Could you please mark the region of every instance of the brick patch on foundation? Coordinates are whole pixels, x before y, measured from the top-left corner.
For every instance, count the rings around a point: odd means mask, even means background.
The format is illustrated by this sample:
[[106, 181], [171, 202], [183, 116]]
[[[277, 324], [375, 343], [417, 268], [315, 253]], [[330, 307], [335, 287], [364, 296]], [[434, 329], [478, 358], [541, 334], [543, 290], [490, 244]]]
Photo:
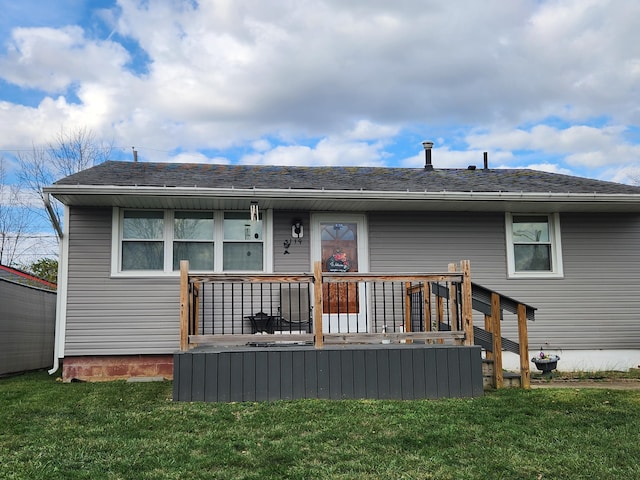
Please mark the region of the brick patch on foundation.
[[162, 377], [168, 380], [173, 379], [173, 355], [128, 355], [126, 356], [95, 356], [67, 357], [63, 359], [62, 377], [64, 382], [69, 382], [73, 380], [97, 382], [126, 379], [134, 377]]

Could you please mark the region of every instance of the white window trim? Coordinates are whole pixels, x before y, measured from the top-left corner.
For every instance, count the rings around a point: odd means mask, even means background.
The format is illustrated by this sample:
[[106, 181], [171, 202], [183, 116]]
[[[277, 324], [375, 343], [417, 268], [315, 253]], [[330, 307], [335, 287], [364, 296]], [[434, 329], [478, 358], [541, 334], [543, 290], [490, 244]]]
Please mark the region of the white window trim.
[[[506, 246], [508, 278], [564, 278], [563, 267], [560, 226], [560, 219], [558, 213], [515, 213], [505, 212], [505, 219]], [[529, 215], [546, 216], [548, 220], [551, 251], [551, 271], [529, 271], [515, 272], [514, 246], [512, 233], [513, 215]]]
[[[138, 208], [124, 208], [114, 207], [112, 211], [111, 272], [111, 277], [168, 277], [179, 276], [180, 271], [173, 271], [173, 243], [174, 239], [173, 226], [174, 212], [182, 209], [148, 209], [157, 211], [162, 210], [164, 214], [164, 270], [121, 270], [122, 248], [122, 221], [125, 210], [142, 210]], [[240, 271], [225, 271], [224, 273], [273, 273], [273, 212], [270, 208], [261, 211], [263, 223], [263, 270], [254, 272]], [[223, 273], [223, 223], [224, 213], [233, 210], [211, 210], [214, 214], [214, 271], [205, 271], [197, 273]]]

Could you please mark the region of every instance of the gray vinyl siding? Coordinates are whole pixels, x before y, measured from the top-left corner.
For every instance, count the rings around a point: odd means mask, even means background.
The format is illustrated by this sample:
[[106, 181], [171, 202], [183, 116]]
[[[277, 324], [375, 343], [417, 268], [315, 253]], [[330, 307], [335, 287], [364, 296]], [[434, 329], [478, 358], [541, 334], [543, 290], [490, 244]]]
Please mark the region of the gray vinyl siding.
[[[446, 269], [447, 263], [470, 259], [472, 281], [538, 308], [535, 321], [528, 324], [530, 348], [577, 349], [640, 349], [640, 253], [640, 214], [561, 214], [560, 221], [564, 268], [564, 279], [507, 279], [504, 221], [504, 213], [455, 213], [409, 214], [403, 215], [382, 213], [368, 215], [371, 271], [389, 272], [405, 269], [413, 271], [440, 271]], [[517, 329], [514, 316], [506, 315], [502, 325], [504, 335], [517, 339]], [[482, 318], [475, 318], [474, 322], [482, 322]]]
[[368, 215], [369, 234], [370, 268], [372, 272], [393, 273], [400, 267], [409, 272], [447, 272], [447, 264], [466, 259], [471, 260], [472, 276], [474, 281], [479, 282], [481, 278], [489, 279], [498, 276], [505, 277], [506, 267], [504, 225], [504, 215], [500, 213], [485, 214], [479, 213], [401, 213], [372, 213]]
[[86, 355], [138, 354], [158, 354], [173, 353], [179, 346], [179, 277], [137, 278], [112, 278], [110, 274], [111, 258], [111, 226], [112, 208], [70, 208], [69, 229], [69, 265], [65, 351], [65, 356]]
[[[640, 257], [640, 214], [560, 214], [560, 221], [565, 278], [549, 279], [507, 279], [504, 213], [438, 212], [428, 213], [368, 213], [370, 271], [375, 272], [445, 272], [448, 263], [470, 259], [472, 281], [538, 308], [535, 322], [528, 322], [530, 348], [577, 349], [613, 349], [640, 348]], [[179, 346], [179, 277], [112, 278], [110, 274], [111, 250], [111, 209], [70, 208], [69, 274], [65, 355], [172, 353]], [[275, 211], [274, 216], [273, 256], [275, 272], [310, 272], [309, 215], [297, 212]], [[302, 243], [292, 243], [285, 255], [284, 242], [291, 239], [291, 223], [296, 217], [303, 220], [305, 234]], [[516, 320], [506, 313], [502, 333], [512, 339], [517, 338]], [[473, 321], [482, 326], [482, 316], [476, 316]]]
[[[273, 215], [274, 229], [273, 248], [274, 268], [274, 272], [278, 272], [299, 273], [312, 271], [310, 257], [310, 238], [309, 217], [308, 213], [298, 212], [276, 211]], [[294, 243], [291, 234], [291, 227], [294, 220], [302, 219], [303, 227], [303, 237], [300, 243]], [[285, 254], [284, 241], [291, 241], [291, 244], [287, 250], [289, 253]]]
[[[179, 348], [179, 277], [141, 277], [133, 278], [111, 277], [111, 236], [112, 208], [82, 208], [74, 207], [70, 209], [69, 228], [69, 270], [65, 348], [65, 356], [88, 355], [151, 354], [172, 353]], [[310, 272], [309, 227], [309, 215], [298, 212], [274, 212], [274, 272]], [[284, 240], [291, 240], [291, 224], [294, 219], [302, 219], [305, 230], [302, 243], [291, 243], [288, 254], [284, 254]], [[256, 312], [260, 308], [246, 308], [246, 315]]]

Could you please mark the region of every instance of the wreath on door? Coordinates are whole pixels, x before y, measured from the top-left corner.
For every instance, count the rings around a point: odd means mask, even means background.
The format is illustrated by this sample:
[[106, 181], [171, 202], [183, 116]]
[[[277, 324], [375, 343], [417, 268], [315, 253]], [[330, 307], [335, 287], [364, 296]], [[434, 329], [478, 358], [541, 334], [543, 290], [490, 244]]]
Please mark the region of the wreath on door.
[[351, 268], [349, 260], [344, 252], [336, 251], [327, 261], [327, 271], [332, 272], [348, 272]]

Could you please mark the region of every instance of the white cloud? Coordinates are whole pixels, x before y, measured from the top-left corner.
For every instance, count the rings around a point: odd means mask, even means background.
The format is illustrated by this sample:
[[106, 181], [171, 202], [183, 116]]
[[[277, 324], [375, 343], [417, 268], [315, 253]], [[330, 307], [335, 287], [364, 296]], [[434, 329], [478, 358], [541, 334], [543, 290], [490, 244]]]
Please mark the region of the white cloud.
[[[231, 163], [227, 158], [223, 157], [217, 157], [211, 158], [201, 153], [197, 152], [183, 152], [179, 154], [174, 156], [168, 156], [164, 161], [175, 163], [198, 163], [221, 164], [229, 164]], [[159, 161], [157, 158], [155, 161]]]
[[378, 143], [371, 144], [366, 142], [352, 141], [330, 138], [324, 138], [317, 142], [314, 146], [296, 145], [278, 146], [268, 151], [251, 153], [244, 156], [240, 159], [240, 163], [253, 164], [286, 165], [300, 165], [304, 166], [325, 165], [348, 166], [382, 166], [384, 163], [382, 159], [382, 144]]
[[27, 266], [40, 259], [47, 258], [57, 259], [59, 250], [57, 238], [50, 233], [44, 232], [37, 232], [23, 235], [19, 239], [15, 251], [14, 263], [21, 265]]
[[0, 210], [4, 207], [14, 207], [37, 208], [42, 208], [42, 200], [33, 192], [23, 189], [18, 188], [15, 184], [0, 184]]
[[92, 42], [85, 39], [83, 29], [74, 25], [60, 29], [46, 28], [16, 28], [13, 32], [12, 41], [9, 45], [6, 55], [0, 57], [0, 68], [3, 78], [22, 87], [36, 88], [49, 93], [61, 93], [74, 83], [102, 80], [109, 77], [116, 78], [122, 74], [122, 68], [129, 58], [127, 51], [119, 44], [111, 42]]
[[470, 146], [474, 148], [499, 149], [506, 151], [541, 151], [550, 154], [562, 155], [569, 165], [578, 166], [595, 167], [609, 165], [619, 165], [635, 161], [640, 155], [640, 146], [629, 144], [624, 138], [625, 128], [621, 126], [608, 126], [599, 128], [588, 126], [578, 125], [561, 129], [545, 125], [538, 125], [529, 130], [517, 129], [513, 130], [491, 131], [483, 133], [471, 134], [466, 139]]
[[640, 185], [640, 165], [636, 164], [637, 165], [633, 165], [611, 171], [606, 172], [606, 178], [610, 178], [614, 182], [624, 183], [634, 185]]
[[542, 163], [538, 164], [531, 164], [524, 167], [523, 168], [547, 172], [551, 173], [555, 173], [567, 175], [574, 175], [574, 173], [570, 170], [562, 167], [557, 164], [547, 163]]
[[367, 120], [359, 120], [352, 129], [347, 131], [345, 135], [346, 138], [352, 140], [363, 140], [388, 139], [393, 137], [399, 132], [399, 127], [395, 126], [376, 124]]
[[[558, 157], [547, 164], [595, 167], [622, 165], [638, 159], [638, 148], [623, 135], [627, 126], [640, 124], [636, 98], [640, 74], [640, 31], [635, 24], [640, 15], [640, 3], [619, 0], [487, 1], [402, 0], [397, 2], [350, 0], [306, 1], [211, 0], [196, 2], [118, 0], [118, 7], [97, 12], [114, 32], [97, 40], [85, 26], [15, 28], [5, 52], [0, 54], [0, 77], [11, 84], [45, 91], [45, 97], [33, 108], [5, 99], [0, 102], [0, 149], [29, 144], [57, 133], [61, 127], [88, 126], [121, 146], [148, 146], [148, 160], [167, 160], [171, 150], [189, 151], [175, 159], [209, 161], [197, 152], [235, 147], [248, 151], [242, 162], [381, 165], [405, 133], [441, 125], [452, 129], [434, 153], [434, 164], [451, 167], [482, 164], [482, 151], [489, 151], [491, 164], [522, 165], [512, 152], [527, 151]], [[148, 58], [147, 68], [130, 69], [136, 55], [124, 48], [134, 43]], [[415, 157], [403, 150], [406, 165], [424, 164], [417, 140]], [[606, 119], [607, 126], [596, 128], [594, 119]], [[528, 163], [544, 165], [548, 159], [542, 158]]]
[[264, 152], [269, 150], [273, 147], [272, 146], [270, 142], [264, 139], [260, 139], [252, 143], [252, 146], [254, 150], [260, 152]]

